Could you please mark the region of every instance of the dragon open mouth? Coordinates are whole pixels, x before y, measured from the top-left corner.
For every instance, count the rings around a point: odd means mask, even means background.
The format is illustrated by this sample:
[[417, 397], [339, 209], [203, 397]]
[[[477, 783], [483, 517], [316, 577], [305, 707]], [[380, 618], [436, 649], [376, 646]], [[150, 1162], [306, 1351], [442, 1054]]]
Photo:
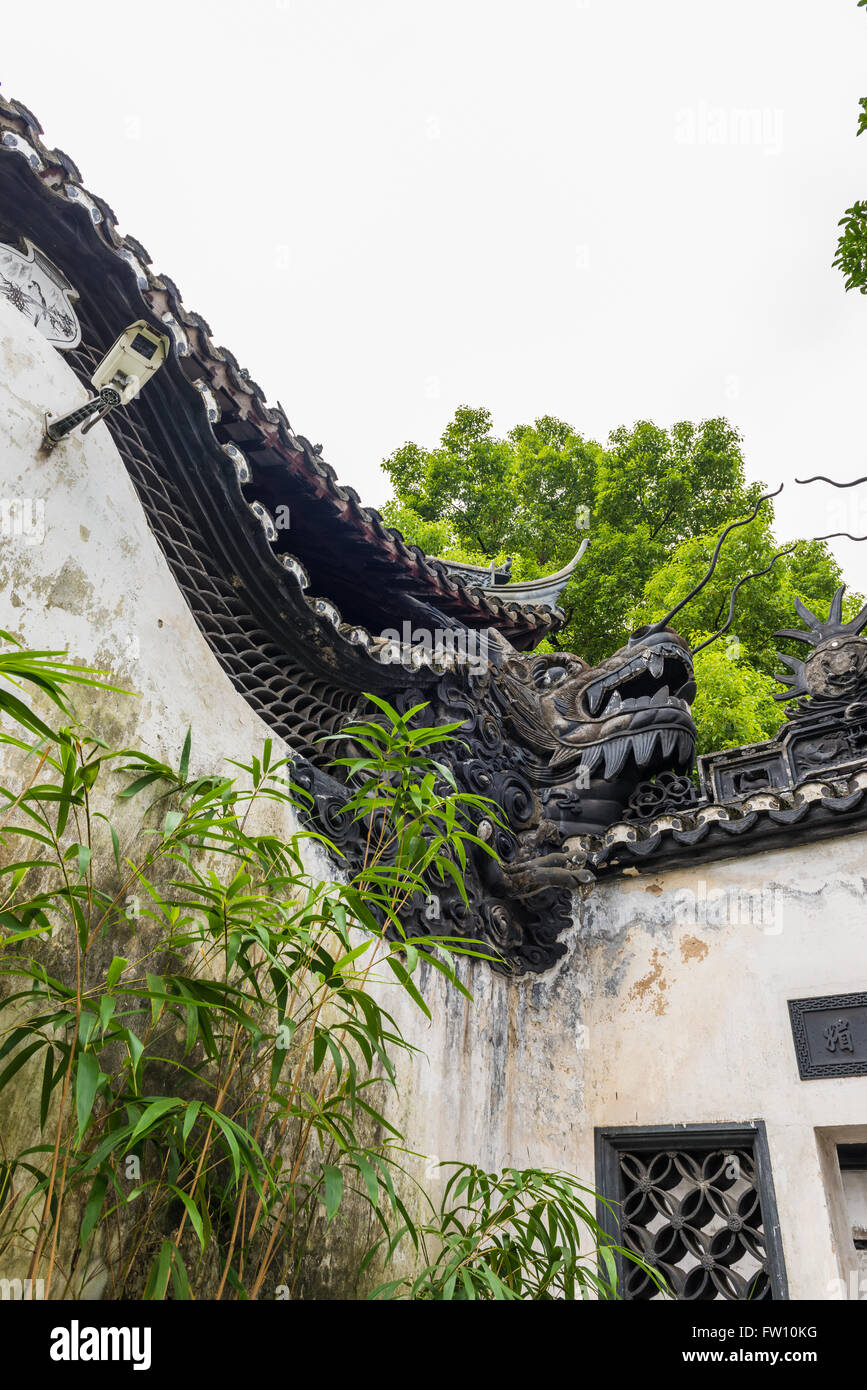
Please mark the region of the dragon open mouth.
[[588, 712], [594, 719], [619, 710], [643, 708], [651, 702], [657, 705], [673, 702], [688, 712], [695, 690], [692, 666], [686, 649], [676, 643], [664, 643], [635, 653], [633, 657], [614, 671], [589, 686], [585, 694]]
[[663, 766], [682, 770], [692, 765], [695, 751], [695, 727], [689, 711], [696, 689], [688, 648], [676, 641], [665, 640], [623, 651], [616, 667], [585, 688], [584, 705], [594, 726], [595, 739], [585, 741], [580, 765], [608, 780], [621, 774], [630, 756], [645, 776]]

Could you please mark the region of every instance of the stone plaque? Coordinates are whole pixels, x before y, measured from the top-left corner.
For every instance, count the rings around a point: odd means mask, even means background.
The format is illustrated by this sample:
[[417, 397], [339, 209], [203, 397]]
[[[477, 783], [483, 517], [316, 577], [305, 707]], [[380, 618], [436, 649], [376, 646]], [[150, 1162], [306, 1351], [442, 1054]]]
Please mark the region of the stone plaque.
[[867, 1075], [867, 992], [787, 1001], [788, 1005], [798, 1065], [801, 1079], [810, 1079]]

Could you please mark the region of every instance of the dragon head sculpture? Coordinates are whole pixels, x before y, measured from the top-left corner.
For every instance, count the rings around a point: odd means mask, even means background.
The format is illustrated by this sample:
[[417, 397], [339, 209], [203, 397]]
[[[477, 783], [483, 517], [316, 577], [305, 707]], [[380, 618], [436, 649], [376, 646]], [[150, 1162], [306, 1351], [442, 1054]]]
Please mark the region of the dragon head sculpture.
[[618, 652], [594, 666], [570, 653], [522, 654], [491, 628], [487, 633], [488, 668], [482, 673], [458, 662], [429, 693], [426, 717], [433, 724], [461, 723], [454, 743], [440, 752], [462, 789], [491, 798], [502, 813], [477, 826], [478, 834], [496, 849], [498, 859], [470, 852], [463, 874], [468, 903], [452, 887], [432, 887], [437, 924], [459, 934], [469, 930], [497, 949], [511, 971], [539, 971], [553, 964], [565, 948], [558, 938], [572, 919], [572, 892], [594, 880], [586, 848], [576, 837], [599, 835], [621, 816], [637, 785], [660, 771], [685, 772], [692, 766], [697, 736], [689, 707], [696, 693], [690, 651], [676, 631], [660, 624], [638, 630]]
[[527, 771], [537, 790], [545, 816], [559, 826], [563, 837], [599, 833], [616, 819], [637, 784], [660, 770], [685, 772], [693, 765], [697, 734], [689, 709], [696, 692], [690, 650], [674, 630], [641, 628], [614, 655], [593, 667], [572, 655], [508, 656], [495, 676], [506, 721], [514, 735], [531, 751]]

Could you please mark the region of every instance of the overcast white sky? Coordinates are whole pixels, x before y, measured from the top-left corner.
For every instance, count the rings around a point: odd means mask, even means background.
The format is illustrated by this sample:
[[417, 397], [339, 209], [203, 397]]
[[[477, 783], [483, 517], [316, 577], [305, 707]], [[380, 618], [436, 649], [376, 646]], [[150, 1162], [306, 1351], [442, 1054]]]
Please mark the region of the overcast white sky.
[[[457, 404], [486, 405], [500, 431], [548, 412], [602, 442], [616, 425], [648, 417], [662, 425], [724, 413], [743, 433], [749, 472], [770, 484], [819, 471], [844, 479], [867, 473], [864, 414], [867, 367], [867, 297], [846, 293], [832, 264], [838, 218], [856, 198], [867, 197], [867, 137], [855, 138], [858, 98], [867, 93], [867, 13], [852, 0], [430, 0], [155, 0], [139, 5], [44, 0], [5, 7], [0, 68], [3, 93], [23, 100], [43, 122], [46, 141], [74, 157], [88, 187], [102, 196], [223, 342], [369, 504], [389, 493], [379, 461], [407, 438], [433, 445]], [[779, 537], [841, 529], [867, 534], [867, 485], [848, 493], [789, 485], [777, 503]], [[867, 590], [867, 544], [835, 546], [850, 583]]]

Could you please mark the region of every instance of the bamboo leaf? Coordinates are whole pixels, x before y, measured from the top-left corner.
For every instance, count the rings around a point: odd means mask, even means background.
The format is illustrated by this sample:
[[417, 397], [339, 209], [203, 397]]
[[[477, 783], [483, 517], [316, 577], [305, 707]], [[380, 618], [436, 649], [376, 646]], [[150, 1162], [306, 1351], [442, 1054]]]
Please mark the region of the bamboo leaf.
[[0, 1091], [2, 1091], [8, 1083], [31, 1057], [44, 1046], [48, 1045], [46, 1039], [40, 1037], [27, 1047], [20, 1050], [0, 1075]]
[[89, 1123], [96, 1094], [102, 1074], [95, 1056], [92, 1052], [85, 1052], [79, 1055], [76, 1067], [76, 1080], [75, 1095], [78, 1132], [77, 1137], [79, 1144]]
[[146, 980], [150, 999], [152, 1024], [155, 1026], [158, 1021], [164, 1007], [166, 995], [163, 977], [146, 971]]
[[144, 1295], [145, 1300], [162, 1300], [165, 1296], [171, 1272], [173, 1247], [171, 1241], [164, 1239], [161, 1246], [160, 1251], [152, 1267]]
[[238, 1141], [231, 1124], [224, 1116], [210, 1106], [203, 1106], [203, 1111], [212, 1118], [223, 1134], [232, 1157], [234, 1172], [236, 1183], [240, 1176], [241, 1156]]
[[101, 997], [99, 1005], [99, 1020], [100, 1026], [103, 1036], [114, 1012], [117, 1002], [116, 996], [106, 994]]
[[197, 1118], [201, 1107], [201, 1101], [195, 1100], [187, 1105], [182, 1128], [182, 1138], [185, 1145]]
[[53, 1064], [54, 1058], [53, 1049], [50, 1045], [46, 1051], [46, 1055], [44, 1064], [40, 1098], [40, 1129], [44, 1129], [47, 1120], [53, 1077]]
[[112, 960], [107, 974], [106, 985], [107, 989], [111, 990], [117, 982], [129, 963], [128, 958], [121, 956], [115, 956]]
[[369, 1199], [373, 1207], [378, 1207], [380, 1193], [376, 1173], [372, 1165], [365, 1155], [358, 1152], [354, 1157], [355, 1163], [363, 1178]]
[[177, 1098], [171, 1097], [160, 1097], [150, 1102], [145, 1109], [130, 1136], [128, 1146], [132, 1147], [138, 1138], [157, 1123], [169, 1112], [182, 1106], [184, 1102]]
[[200, 1242], [202, 1254], [205, 1250], [205, 1237], [201, 1213], [188, 1193], [174, 1185], [170, 1185], [170, 1189], [182, 1202]]
[[324, 1192], [327, 1221], [329, 1225], [340, 1205], [343, 1193], [343, 1175], [340, 1169], [331, 1165], [323, 1165], [324, 1183]]
[[181, 782], [185, 784], [188, 778], [191, 747], [191, 726], [189, 726], [186, 735], [181, 755], [178, 773]]
[[98, 1175], [93, 1182], [86, 1206], [80, 1232], [80, 1242], [81, 1248], [85, 1246], [97, 1223], [103, 1204], [108, 1182], [108, 1175]]

